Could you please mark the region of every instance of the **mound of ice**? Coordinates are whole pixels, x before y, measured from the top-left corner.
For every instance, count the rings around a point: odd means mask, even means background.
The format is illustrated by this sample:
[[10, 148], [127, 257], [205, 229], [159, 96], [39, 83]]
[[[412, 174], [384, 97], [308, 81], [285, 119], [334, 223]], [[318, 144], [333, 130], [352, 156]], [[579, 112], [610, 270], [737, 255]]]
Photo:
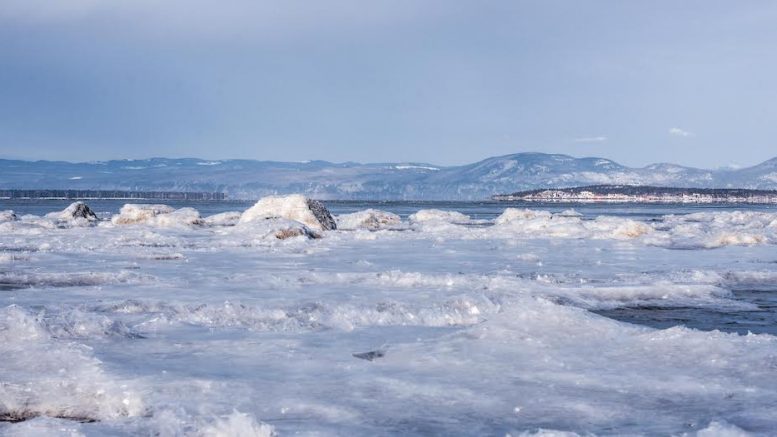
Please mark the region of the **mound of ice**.
[[261, 422], [257, 422], [255, 418], [248, 414], [233, 410], [232, 414], [217, 419], [214, 423], [202, 430], [203, 437], [271, 437], [276, 435], [274, 428], [270, 425]]
[[119, 214], [112, 217], [112, 223], [121, 225], [143, 223], [147, 222], [157, 216], [157, 215], [170, 213], [174, 211], [174, 208], [166, 205], [140, 204], [125, 204], [120, 210]]
[[751, 211], [733, 211], [729, 212], [707, 212], [684, 215], [671, 215], [663, 217], [661, 228], [666, 233], [664, 241], [656, 242], [657, 245], [664, 245], [669, 247], [692, 248], [714, 248], [733, 245], [746, 245], [767, 244], [777, 242], [777, 214]]
[[166, 227], [201, 225], [204, 223], [198, 211], [194, 208], [184, 207], [176, 210], [170, 213], [157, 215], [151, 222], [153, 224], [157, 226]]
[[409, 216], [411, 223], [435, 222], [439, 222], [457, 224], [465, 224], [470, 222], [470, 217], [464, 214], [454, 211], [450, 211], [435, 209], [423, 209]]
[[0, 382], [0, 421], [21, 421], [40, 416], [64, 418], [80, 421], [106, 420], [139, 415], [145, 411], [138, 395], [121, 383], [112, 379], [102, 370], [100, 361], [91, 356], [90, 349], [73, 343], [60, 343], [52, 339], [36, 318], [16, 305], [0, 309], [0, 356], [14, 358], [3, 361], [3, 378]]
[[302, 195], [296, 194], [285, 196], [269, 196], [261, 199], [253, 206], [244, 212], [240, 219], [240, 223], [245, 223], [261, 219], [274, 218], [282, 218], [299, 222], [312, 229], [320, 231], [329, 230], [334, 230], [337, 226], [330, 213], [321, 202], [307, 198]]
[[400, 217], [396, 214], [380, 210], [372, 209], [369, 209], [349, 214], [344, 214], [337, 217], [338, 228], [349, 230], [362, 229], [373, 230], [390, 229], [400, 227], [402, 223]]
[[634, 220], [610, 216], [598, 216], [594, 221], [583, 222], [585, 227], [593, 233], [595, 238], [633, 239], [645, 235], [653, 231], [652, 227], [644, 223]]
[[176, 209], [166, 205], [140, 204], [125, 204], [121, 209], [119, 214], [112, 217], [111, 222], [117, 225], [140, 224], [145, 224], [163, 227], [170, 227], [200, 225], [204, 223], [197, 210], [188, 207]]
[[17, 217], [13, 210], [4, 210], [0, 212], [0, 223], [10, 221], [16, 221]]
[[726, 232], [713, 236], [705, 242], [704, 247], [713, 248], [731, 245], [748, 245], [763, 244], [768, 242], [768, 238], [764, 235], [741, 233], [724, 233]]
[[546, 211], [525, 209], [507, 208], [500, 216], [495, 219], [495, 226], [498, 231], [534, 238], [551, 237], [574, 238], [611, 239], [634, 239], [650, 233], [654, 230], [650, 225], [629, 219], [610, 216], [600, 216], [593, 220], [583, 220], [579, 214], [569, 210], [555, 214]]
[[245, 235], [251, 235], [253, 240], [259, 241], [274, 240], [285, 240], [290, 238], [301, 237], [309, 239], [314, 239], [321, 238], [321, 235], [300, 222], [281, 218], [267, 218], [248, 221], [241, 221], [235, 226], [227, 230], [230, 235], [237, 235], [241, 237], [240, 244], [248, 244], [245, 240]]
[[504, 212], [494, 220], [496, 225], [502, 225], [517, 221], [520, 221], [534, 219], [550, 219], [553, 215], [547, 211], [541, 211], [526, 209], [510, 208], [506, 208]]
[[749, 433], [734, 425], [732, 425], [724, 421], [719, 422], [717, 421], [712, 421], [708, 427], [701, 430], [696, 434], [696, 437], [749, 437], [754, 434]]
[[237, 224], [240, 220], [242, 213], [234, 211], [229, 211], [227, 212], [221, 213], [209, 216], [204, 219], [204, 223], [209, 226], [233, 226]]
[[580, 238], [591, 237], [591, 233], [584, 225], [583, 221], [578, 217], [556, 216], [547, 211], [525, 209], [507, 208], [500, 216], [495, 219], [494, 233], [512, 237], [519, 236], [530, 238]]
[[45, 216], [46, 219], [57, 221], [61, 224], [80, 225], [88, 225], [98, 221], [98, 217], [90, 207], [83, 202], [79, 201], [71, 204], [64, 210], [50, 213]]

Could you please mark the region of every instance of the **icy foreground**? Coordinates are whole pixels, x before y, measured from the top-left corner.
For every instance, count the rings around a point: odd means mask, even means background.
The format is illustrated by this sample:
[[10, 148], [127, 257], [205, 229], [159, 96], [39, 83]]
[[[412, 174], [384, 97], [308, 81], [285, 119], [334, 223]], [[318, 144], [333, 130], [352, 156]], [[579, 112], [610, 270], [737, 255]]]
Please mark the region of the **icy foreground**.
[[17, 435], [422, 435], [767, 435], [777, 428], [777, 340], [769, 334], [742, 335], [677, 327], [661, 330], [614, 321], [590, 311], [632, 307], [731, 308], [753, 312], [753, 305], [733, 298], [732, 289], [773, 289], [777, 283], [777, 214], [761, 212], [704, 212], [645, 222], [607, 215], [588, 220], [573, 211], [553, 214], [542, 210], [508, 209], [495, 220], [477, 220], [453, 211], [421, 210], [406, 219], [374, 209], [336, 217], [326, 224], [304, 210], [305, 198], [261, 202], [251, 210], [204, 217], [192, 208], [173, 209], [164, 205], [129, 205], [112, 217], [93, 218], [78, 206], [40, 217], [0, 211], [0, 434]]

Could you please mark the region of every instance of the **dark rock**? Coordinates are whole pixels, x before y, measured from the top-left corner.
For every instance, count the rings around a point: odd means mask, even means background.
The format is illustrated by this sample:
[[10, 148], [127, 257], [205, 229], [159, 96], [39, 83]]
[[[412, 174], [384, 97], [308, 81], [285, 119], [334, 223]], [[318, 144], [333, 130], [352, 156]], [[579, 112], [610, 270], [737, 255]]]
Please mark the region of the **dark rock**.
[[298, 228], [292, 227], [278, 230], [275, 234], [276, 238], [283, 240], [290, 238], [301, 236], [304, 236], [310, 239], [317, 239], [322, 237], [315, 232], [303, 226]]
[[352, 354], [353, 357], [369, 361], [373, 361], [377, 359], [381, 358], [385, 356], [385, 350], [375, 350], [361, 353], [356, 353]]
[[77, 202], [75, 208], [73, 212], [73, 218], [84, 218], [88, 220], [97, 220], [97, 216], [94, 212], [89, 206], [82, 202]]
[[82, 423], [92, 423], [97, 422], [97, 419], [91, 417], [62, 414], [43, 414], [39, 412], [23, 410], [25, 411], [0, 411], [0, 422], [18, 423], [38, 417], [43, 416], [47, 416], [59, 419], [70, 420]]
[[307, 203], [308, 207], [319, 222], [324, 230], [335, 230], [337, 226], [335, 221], [331, 214], [325, 206], [319, 201], [311, 199], [307, 199]]

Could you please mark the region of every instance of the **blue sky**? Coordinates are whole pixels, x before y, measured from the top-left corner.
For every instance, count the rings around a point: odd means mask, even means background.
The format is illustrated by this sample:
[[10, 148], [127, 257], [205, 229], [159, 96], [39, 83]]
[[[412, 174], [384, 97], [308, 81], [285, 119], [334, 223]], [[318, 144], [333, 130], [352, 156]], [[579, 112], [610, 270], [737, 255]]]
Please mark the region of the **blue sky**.
[[565, 153], [577, 156], [601, 156], [634, 166], [667, 161], [702, 167], [749, 165], [777, 156], [777, 1], [576, 1], [371, 1], [285, 2], [173, 0], [2, 0], [0, 12], [0, 158], [92, 160], [153, 157], [247, 158], [295, 161], [313, 159], [368, 162], [411, 161], [453, 164], [472, 162], [488, 156], [527, 151]]

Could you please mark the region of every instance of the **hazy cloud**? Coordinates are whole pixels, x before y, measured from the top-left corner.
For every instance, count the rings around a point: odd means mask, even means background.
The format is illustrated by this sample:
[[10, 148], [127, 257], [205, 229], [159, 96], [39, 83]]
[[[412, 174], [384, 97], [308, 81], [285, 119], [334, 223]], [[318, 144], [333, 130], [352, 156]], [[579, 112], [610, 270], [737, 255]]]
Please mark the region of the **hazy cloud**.
[[609, 138], [605, 136], [594, 136], [592, 137], [585, 137], [575, 138], [573, 141], [576, 143], [597, 143], [606, 142]]
[[111, 32], [126, 31], [135, 40], [142, 40], [144, 36], [151, 38], [183, 38], [187, 40], [215, 40], [260, 41], [294, 39], [302, 37], [319, 38], [323, 35], [337, 34], [346, 35], [350, 33], [375, 34], [388, 27], [414, 22], [432, 23], [445, 9], [436, 7], [435, 2], [392, 1], [380, 0], [366, 4], [357, 0], [335, 0], [324, 2], [280, 2], [249, 0], [231, 0], [217, 3], [204, 0], [135, 0], [124, 2], [109, 2], [101, 0], [1, 0], [0, 5], [0, 22], [39, 26], [74, 23], [99, 27], [101, 23], [110, 23]]
[[695, 134], [677, 127], [674, 127], [669, 129], [668, 133], [673, 136], [684, 137], [691, 137], [695, 136]]

